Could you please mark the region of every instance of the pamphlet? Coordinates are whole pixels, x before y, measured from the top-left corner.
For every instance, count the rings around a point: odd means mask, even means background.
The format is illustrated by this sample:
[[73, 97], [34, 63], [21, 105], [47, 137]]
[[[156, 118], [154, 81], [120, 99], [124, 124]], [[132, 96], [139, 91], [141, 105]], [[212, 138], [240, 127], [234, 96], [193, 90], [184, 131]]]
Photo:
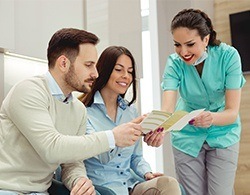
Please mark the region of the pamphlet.
[[154, 110], [148, 114], [148, 115], [141, 123], [143, 133], [147, 133], [156, 129], [160, 127], [163, 127], [165, 132], [175, 131], [179, 131], [188, 124], [188, 122], [205, 110], [206, 109], [198, 109], [200, 110], [195, 110], [189, 113], [190, 112], [180, 110], [176, 111], [173, 113], [169, 113], [164, 111]]

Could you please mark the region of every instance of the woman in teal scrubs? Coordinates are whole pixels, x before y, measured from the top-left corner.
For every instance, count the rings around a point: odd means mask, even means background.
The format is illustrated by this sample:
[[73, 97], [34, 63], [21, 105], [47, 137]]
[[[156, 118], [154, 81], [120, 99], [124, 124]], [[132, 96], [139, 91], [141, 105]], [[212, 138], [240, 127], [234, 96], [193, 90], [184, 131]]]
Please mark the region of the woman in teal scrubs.
[[[176, 170], [179, 181], [184, 187], [188, 195], [228, 195], [233, 194], [233, 190], [234, 182], [237, 166], [241, 128], [239, 113], [241, 94], [241, 89], [246, 81], [242, 74], [240, 57], [236, 49], [216, 39], [216, 33], [213, 28], [211, 21], [205, 13], [199, 10], [189, 9], [185, 9], [178, 13], [173, 19], [171, 24], [171, 28], [176, 52], [168, 57], [162, 80], [163, 98], [162, 109], [168, 112], [173, 112], [176, 110], [185, 110], [189, 112], [193, 110], [205, 108], [205, 111], [193, 119], [179, 132], [175, 132], [171, 134]], [[145, 141], [150, 145], [150, 141], [149, 137], [145, 137]], [[177, 101], [177, 95], [179, 91], [179, 98]]]

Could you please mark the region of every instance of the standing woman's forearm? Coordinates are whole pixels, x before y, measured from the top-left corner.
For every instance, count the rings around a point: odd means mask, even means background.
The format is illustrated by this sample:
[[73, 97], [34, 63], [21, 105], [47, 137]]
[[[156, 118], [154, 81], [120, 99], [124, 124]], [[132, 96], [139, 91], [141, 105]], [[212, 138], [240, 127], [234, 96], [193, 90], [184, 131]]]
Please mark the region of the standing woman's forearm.
[[164, 90], [162, 97], [162, 105], [161, 110], [171, 113], [172, 113], [176, 110], [175, 109], [177, 98], [177, 91], [169, 90], [165, 91]]
[[212, 112], [213, 121], [212, 124], [215, 125], [221, 126], [225, 125], [229, 125], [233, 123], [237, 118], [239, 112], [241, 97], [241, 89], [236, 89], [238, 90], [227, 90], [225, 96], [225, 110], [221, 112]]

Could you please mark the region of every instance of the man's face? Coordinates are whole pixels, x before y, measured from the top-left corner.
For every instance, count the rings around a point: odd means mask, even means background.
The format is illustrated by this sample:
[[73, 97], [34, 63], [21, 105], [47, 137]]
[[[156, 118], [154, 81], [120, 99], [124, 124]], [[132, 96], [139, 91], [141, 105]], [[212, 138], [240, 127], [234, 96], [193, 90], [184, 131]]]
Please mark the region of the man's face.
[[92, 84], [93, 84], [94, 80], [98, 77], [98, 73], [96, 69], [97, 53], [97, 51], [95, 45], [87, 43], [88, 44], [81, 44], [79, 53], [74, 62], [70, 66], [68, 71], [65, 76], [65, 81], [67, 85], [71, 90], [72, 91], [76, 91], [84, 93], [86, 93], [90, 92]]

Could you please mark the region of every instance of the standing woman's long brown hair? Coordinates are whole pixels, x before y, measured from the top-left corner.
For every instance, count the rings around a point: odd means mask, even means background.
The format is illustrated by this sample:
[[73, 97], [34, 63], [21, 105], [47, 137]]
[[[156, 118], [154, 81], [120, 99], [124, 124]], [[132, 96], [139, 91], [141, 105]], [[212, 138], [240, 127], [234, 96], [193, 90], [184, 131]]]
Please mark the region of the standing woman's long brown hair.
[[208, 45], [212, 46], [216, 46], [220, 45], [221, 41], [216, 38], [217, 33], [216, 32], [213, 27], [211, 20], [206, 13], [205, 13], [198, 9], [185, 9], [181, 11], [173, 18], [173, 19], [171, 23], [171, 30], [172, 32], [176, 29], [180, 27], [185, 27], [191, 30], [197, 29], [198, 33], [202, 40], [205, 39], [203, 38], [209, 34], [210, 34], [210, 37]]

